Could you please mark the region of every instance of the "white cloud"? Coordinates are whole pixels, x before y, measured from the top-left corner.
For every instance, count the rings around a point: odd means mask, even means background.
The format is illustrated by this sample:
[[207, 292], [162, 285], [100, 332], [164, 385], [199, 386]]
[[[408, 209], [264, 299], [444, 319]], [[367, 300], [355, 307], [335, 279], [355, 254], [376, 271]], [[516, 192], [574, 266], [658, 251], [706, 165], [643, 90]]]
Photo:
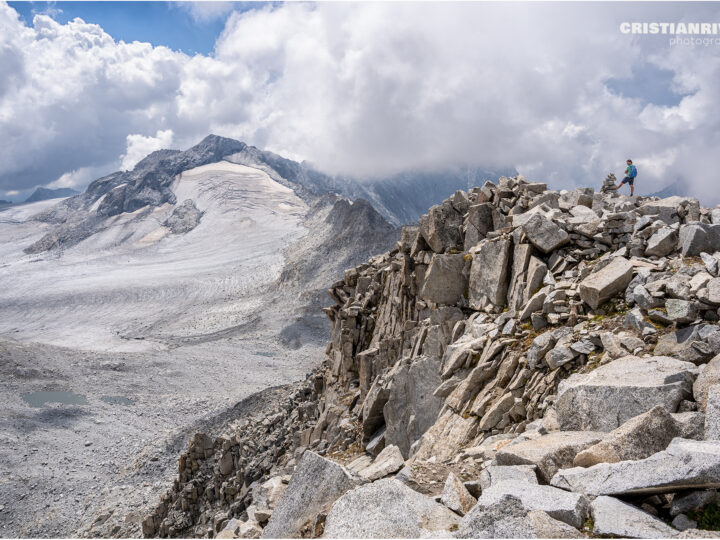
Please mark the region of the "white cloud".
[[[117, 167], [119, 154], [126, 168], [161, 144], [161, 133], [169, 132], [176, 147], [187, 147], [211, 132], [234, 137], [297, 159], [308, 159], [325, 171], [365, 175], [390, 173], [401, 169], [463, 164], [514, 166], [529, 177], [560, 187], [582, 184], [599, 185], [607, 172], [621, 173], [627, 156], [639, 163], [639, 192], [653, 192], [683, 177], [700, 193], [713, 195], [720, 129], [720, 47], [669, 47], [667, 37], [622, 35], [618, 23], [627, 20], [717, 20], [720, 10], [716, 5], [586, 3], [565, 5], [480, 3], [287, 3], [231, 15], [213, 56], [187, 56], [162, 47], [115, 42], [97, 26], [77, 20], [61, 26], [48, 17], [36, 16], [33, 28], [24, 28], [10, 8], [0, 3], [0, 138], [0, 189], [14, 189], [89, 167]], [[608, 79], [629, 79], [647, 64], [673, 73], [671, 91], [689, 94], [677, 103], [651, 103], [639, 98], [616, 95], [605, 86]]]
[[152, 132], [173, 128], [167, 124], [174, 116], [174, 95], [180, 83], [180, 72], [188, 57], [163, 47], [153, 47], [149, 44], [116, 42], [98, 26], [77, 19], [62, 25], [45, 15], [35, 15], [32, 28], [25, 27], [12, 8], [0, 3], [0, 94], [0, 190], [28, 188], [53, 182], [65, 172], [94, 167], [108, 173], [118, 167], [118, 157], [125, 149], [127, 134]]
[[163, 149], [169, 149], [173, 141], [173, 131], [169, 129], [167, 130], [158, 130], [155, 137], [148, 136], [144, 136], [140, 134], [132, 134], [127, 136], [127, 147], [126, 152], [121, 158], [121, 170], [132, 170], [139, 161], [152, 152]]
[[230, 13], [236, 7], [237, 3], [229, 1], [197, 0], [188, 2], [171, 2], [170, 6], [185, 10], [192, 16], [195, 21], [204, 22], [215, 20], [223, 17]]
[[103, 175], [106, 171], [103, 167], [83, 167], [81, 168], [64, 173], [54, 181], [44, 186], [51, 189], [62, 188], [71, 188], [76, 189], [83, 188], [92, 181]]

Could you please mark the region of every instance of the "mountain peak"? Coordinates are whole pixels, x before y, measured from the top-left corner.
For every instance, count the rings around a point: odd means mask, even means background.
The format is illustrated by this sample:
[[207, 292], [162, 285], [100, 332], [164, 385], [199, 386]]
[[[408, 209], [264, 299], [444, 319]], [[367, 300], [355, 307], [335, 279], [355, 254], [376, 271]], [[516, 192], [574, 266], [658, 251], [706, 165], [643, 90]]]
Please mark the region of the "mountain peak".
[[28, 203], [59, 198], [69, 197], [80, 193], [72, 188], [60, 188], [54, 189], [39, 187], [23, 202]]

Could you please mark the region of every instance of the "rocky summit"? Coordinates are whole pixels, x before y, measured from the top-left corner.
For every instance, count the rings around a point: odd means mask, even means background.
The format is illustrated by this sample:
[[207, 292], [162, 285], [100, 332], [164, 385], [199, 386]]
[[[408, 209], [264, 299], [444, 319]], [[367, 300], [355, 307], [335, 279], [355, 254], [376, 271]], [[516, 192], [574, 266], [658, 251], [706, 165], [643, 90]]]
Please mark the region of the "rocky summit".
[[302, 382], [289, 386], [273, 408], [228, 424], [218, 436], [196, 433], [178, 462], [178, 477], [142, 526], [147, 537], [485, 537], [717, 537], [717, 517], [720, 480], [720, 274], [720, 208], [705, 209], [692, 197], [628, 197], [614, 189], [616, 179], [608, 178], [597, 193], [591, 187], [558, 192], [519, 176], [456, 193], [403, 230], [395, 249], [348, 270], [328, 291], [334, 305], [325, 309], [333, 330], [323, 363]]

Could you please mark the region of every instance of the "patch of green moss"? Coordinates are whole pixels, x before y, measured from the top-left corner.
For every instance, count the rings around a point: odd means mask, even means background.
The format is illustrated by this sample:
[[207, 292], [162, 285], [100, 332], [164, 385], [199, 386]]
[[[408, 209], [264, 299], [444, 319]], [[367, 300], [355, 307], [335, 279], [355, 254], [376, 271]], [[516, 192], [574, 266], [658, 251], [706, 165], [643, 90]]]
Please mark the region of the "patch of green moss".
[[625, 301], [621, 300], [610, 300], [601, 306], [601, 310], [604, 312], [606, 317], [613, 317], [625, 315], [629, 311], [629, 307]]
[[698, 529], [707, 530], [720, 531], [720, 505], [716, 504], [711, 504], [703, 509], [689, 512], [688, 517], [698, 523]]
[[583, 523], [583, 529], [591, 533], [594, 531], [594, 521], [592, 517], [588, 517]]
[[650, 318], [651, 317], [645, 316], [644, 318], [645, 322], [646, 322], [652, 325], [656, 330], [661, 331], [665, 330], [665, 329], [669, 326], [659, 321], [655, 321]]

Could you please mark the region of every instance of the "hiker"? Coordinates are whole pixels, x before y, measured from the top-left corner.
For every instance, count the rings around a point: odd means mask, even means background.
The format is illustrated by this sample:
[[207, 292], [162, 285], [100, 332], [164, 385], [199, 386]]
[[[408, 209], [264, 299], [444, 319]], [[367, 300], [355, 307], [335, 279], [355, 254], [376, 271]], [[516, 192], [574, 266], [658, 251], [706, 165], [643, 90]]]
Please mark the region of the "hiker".
[[631, 159], [626, 160], [627, 166], [625, 170], [625, 176], [622, 181], [618, 184], [617, 189], [619, 189], [623, 184], [628, 183], [630, 186], [631, 196], [635, 195], [634, 194], [634, 181], [637, 175], [637, 168], [633, 164]]

